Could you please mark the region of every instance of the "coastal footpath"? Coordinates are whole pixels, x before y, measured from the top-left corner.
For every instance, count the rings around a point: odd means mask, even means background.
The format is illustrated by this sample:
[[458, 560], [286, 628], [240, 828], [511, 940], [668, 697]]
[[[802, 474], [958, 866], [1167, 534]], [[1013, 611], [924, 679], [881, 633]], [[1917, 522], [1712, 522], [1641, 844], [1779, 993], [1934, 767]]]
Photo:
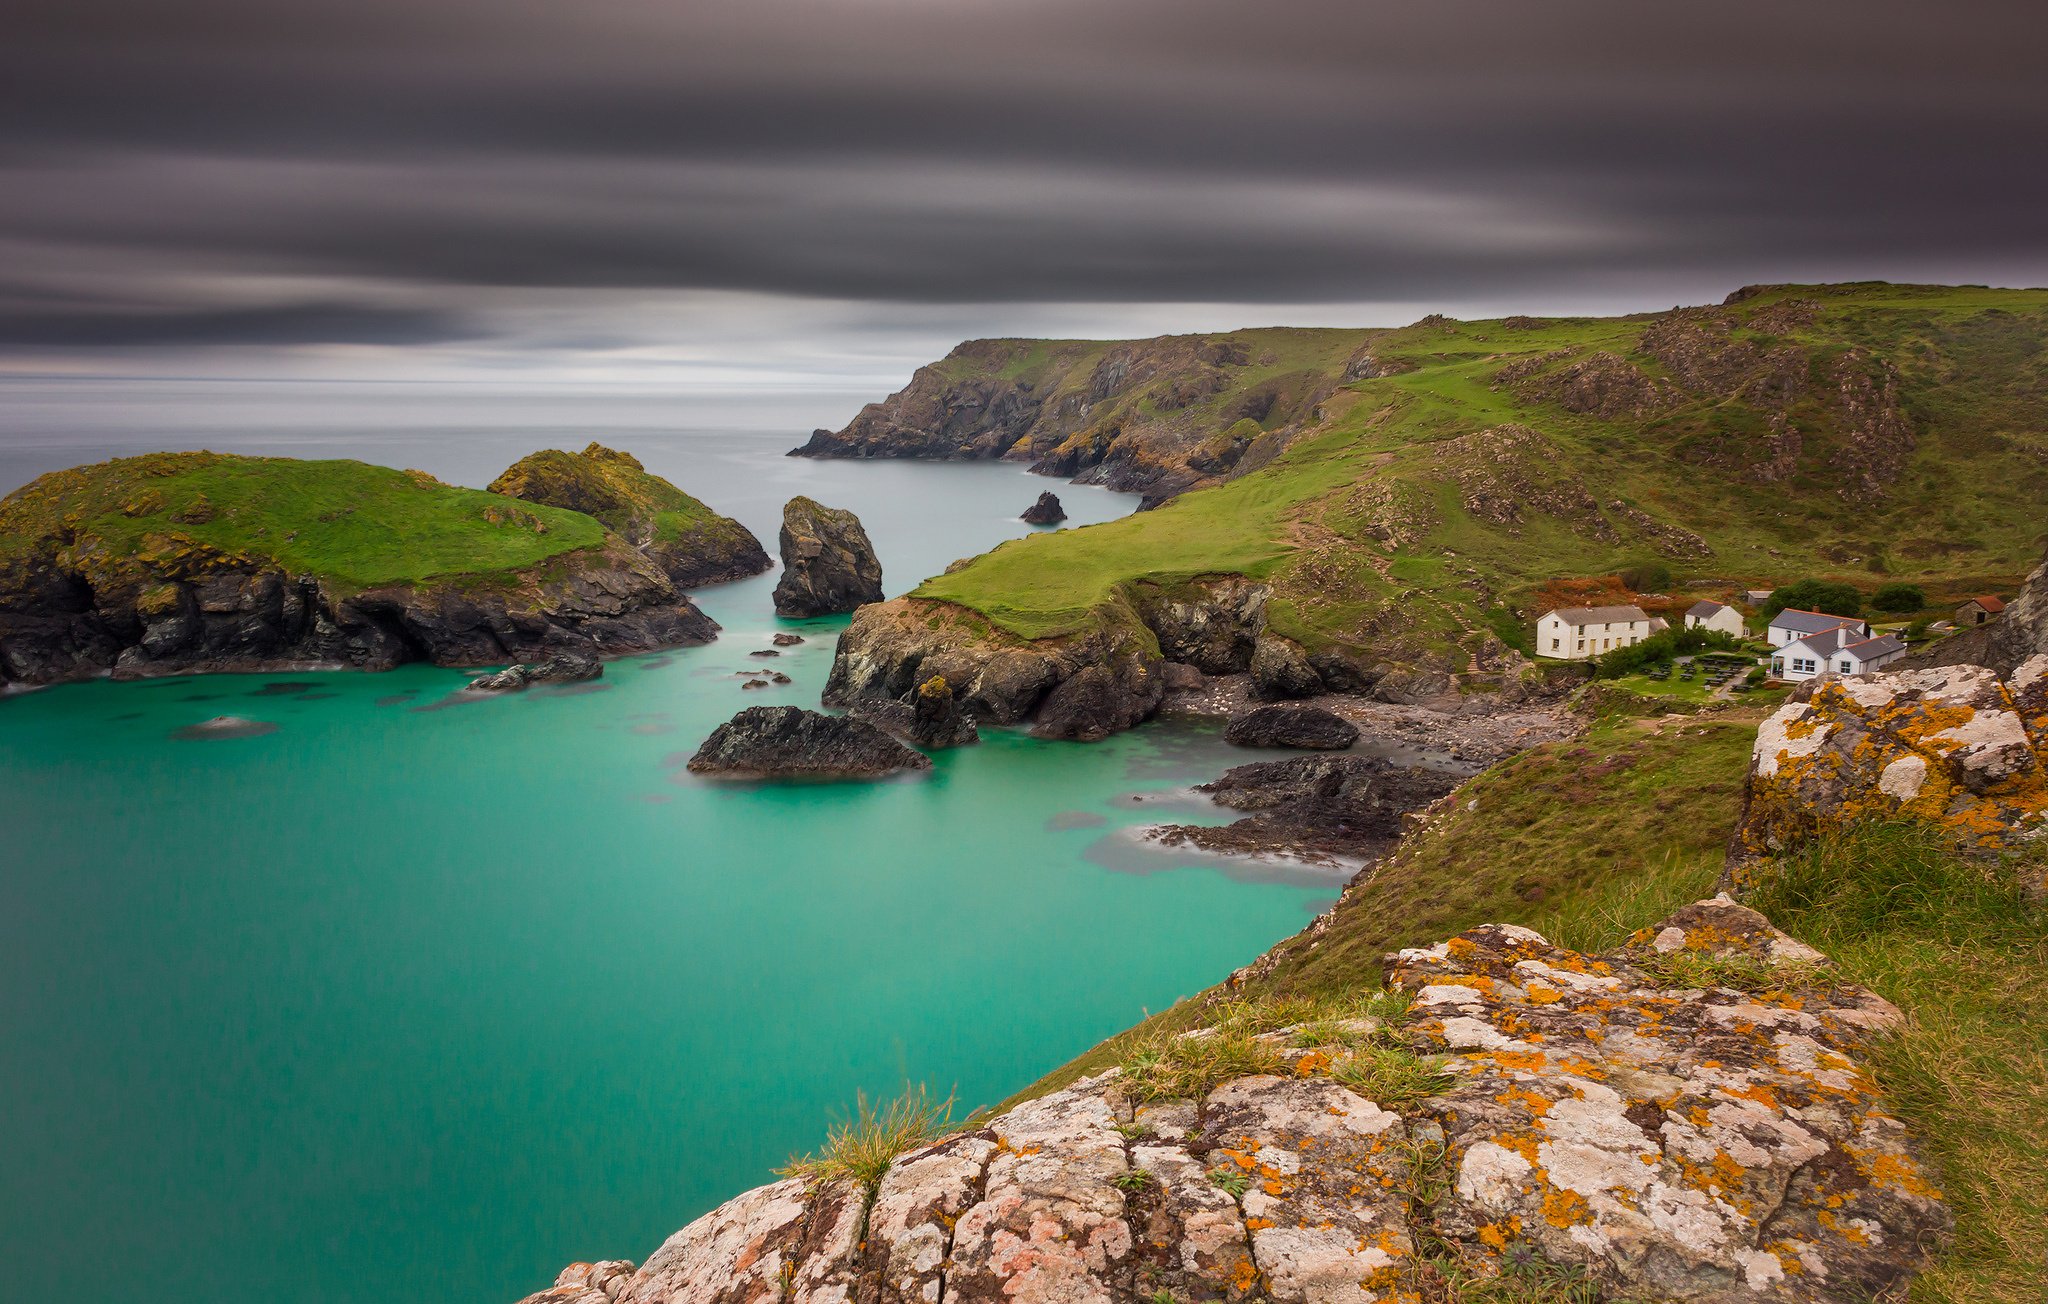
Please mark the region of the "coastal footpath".
[[[642, 547], [582, 510], [446, 485], [427, 474], [350, 462], [244, 457], [198, 452], [129, 458], [48, 474], [0, 501], [0, 686], [33, 686], [93, 677], [332, 668], [385, 669], [411, 660], [463, 667], [543, 660], [562, 653], [606, 657], [710, 641], [718, 627], [679, 590], [672, 574], [688, 568], [668, 544], [709, 533], [720, 541], [712, 571], [742, 573], [755, 563], [727, 546], [722, 517], [691, 535], [659, 512], [648, 522]], [[559, 460], [649, 489], [645, 474], [618, 453], [585, 450], [580, 466], [566, 454], [542, 454], [513, 469], [502, 483], [522, 494], [612, 508], [566, 492]]]

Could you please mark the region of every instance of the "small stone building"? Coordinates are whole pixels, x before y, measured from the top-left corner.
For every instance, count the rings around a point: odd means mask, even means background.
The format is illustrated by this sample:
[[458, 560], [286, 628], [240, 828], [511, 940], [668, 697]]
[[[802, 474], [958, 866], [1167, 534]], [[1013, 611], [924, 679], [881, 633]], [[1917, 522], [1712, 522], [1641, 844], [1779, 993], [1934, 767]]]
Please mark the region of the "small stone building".
[[1954, 621], [1958, 627], [1967, 627], [1984, 624], [2002, 614], [2005, 608], [2005, 602], [1996, 596], [1978, 595], [1970, 598], [1958, 607]]

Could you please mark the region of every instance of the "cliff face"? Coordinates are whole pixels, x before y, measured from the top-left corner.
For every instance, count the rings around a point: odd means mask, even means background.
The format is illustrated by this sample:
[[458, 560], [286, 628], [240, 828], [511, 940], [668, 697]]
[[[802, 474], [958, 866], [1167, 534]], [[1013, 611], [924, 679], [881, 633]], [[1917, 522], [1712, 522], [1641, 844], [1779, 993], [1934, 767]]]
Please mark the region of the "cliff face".
[[679, 589], [700, 586], [759, 575], [773, 564], [758, 539], [737, 521], [720, 515], [663, 479], [649, 474], [635, 457], [593, 442], [578, 454], [549, 449], [520, 460], [490, 484], [488, 491], [590, 515], [646, 554]]
[[883, 402], [868, 405], [841, 432], [819, 431], [793, 455], [817, 457], [972, 459], [1006, 458], [1028, 462], [1033, 470], [1162, 499], [1266, 460], [1316, 420], [1316, 405], [1334, 391], [1366, 331], [1248, 330], [1221, 336], [1179, 336], [1111, 343], [986, 340], [963, 343], [941, 362], [918, 369], [909, 385]]
[[[576, 1265], [524, 1304], [658, 1304], [962, 1300], [1004, 1304], [1268, 1299], [1276, 1304], [1352, 1304], [1446, 1298], [1456, 1280], [1539, 1269], [1619, 1297], [1819, 1304], [1874, 1298], [1908, 1279], [1952, 1225], [1932, 1176], [1857, 1061], [1864, 1040], [1896, 1023], [1899, 1013], [1867, 990], [1823, 981], [1826, 960], [1723, 897], [1688, 907], [1608, 957], [1573, 954], [1520, 927], [1489, 926], [1389, 958], [1391, 986], [1414, 1000], [1405, 1019], [1365, 1014], [1245, 1035], [1221, 1026], [1182, 1035], [1185, 1047], [1227, 1037], [1261, 1067], [1179, 1096], [1132, 1068], [1088, 1079], [899, 1157], [875, 1186], [790, 1180], [744, 1194], [676, 1233], [643, 1265]], [[1719, 971], [1759, 980], [1740, 989], [1691, 976]], [[1390, 1065], [1414, 1066], [1416, 1076], [1395, 1088]]]
[[489, 494], [450, 488], [422, 475], [347, 463], [308, 463], [189, 454], [125, 460], [44, 477], [0, 503], [0, 682], [34, 685], [91, 677], [346, 666], [378, 670], [416, 659], [462, 666], [536, 660], [558, 652], [612, 655], [708, 641], [718, 629], [646, 557], [587, 517], [545, 508], [526, 510]]

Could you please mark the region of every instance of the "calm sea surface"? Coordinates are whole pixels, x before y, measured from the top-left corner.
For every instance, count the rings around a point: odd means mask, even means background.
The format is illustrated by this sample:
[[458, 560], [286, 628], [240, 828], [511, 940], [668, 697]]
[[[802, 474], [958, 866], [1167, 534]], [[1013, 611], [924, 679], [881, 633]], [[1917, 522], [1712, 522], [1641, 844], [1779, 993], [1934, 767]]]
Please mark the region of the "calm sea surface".
[[[1180, 791], [1238, 759], [1211, 730], [1163, 723], [1090, 747], [996, 732], [917, 779], [864, 785], [729, 786], [688, 777], [681, 764], [708, 731], [744, 704], [816, 702], [843, 619], [778, 623], [768, 604], [773, 574], [697, 595], [726, 631], [713, 646], [615, 662], [593, 691], [550, 691], [458, 704], [459, 671], [214, 677], [76, 686], [0, 699], [0, 1253], [18, 1282], [103, 1304], [424, 1300], [508, 1304], [575, 1258], [644, 1257], [668, 1232], [814, 1143], [859, 1090], [887, 1095], [911, 1080], [991, 1103], [1141, 1015], [1205, 986], [1303, 924], [1336, 888], [1139, 847], [1129, 831], [1157, 817], [1218, 819]], [[815, 463], [780, 456], [811, 427], [845, 420], [844, 396], [727, 403], [713, 421], [675, 397], [314, 386], [96, 386], [0, 382], [0, 493], [54, 466], [170, 446], [365, 458], [479, 485], [526, 451], [603, 439], [772, 539], [781, 501], [798, 492], [858, 511], [879, 547], [891, 593], [1026, 528], [1014, 518], [1049, 483], [1006, 466]], [[185, 741], [179, 730], [223, 713], [275, 724], [263, 737]], [[1055, 485], [1078, 524], [1122, 515], [1133, 499]], [[795, 678], [788, 688], [742, 692], [738, 672], [768, 664]], [[809, 639], [773, 661], [748, 657], [781, 628]]]

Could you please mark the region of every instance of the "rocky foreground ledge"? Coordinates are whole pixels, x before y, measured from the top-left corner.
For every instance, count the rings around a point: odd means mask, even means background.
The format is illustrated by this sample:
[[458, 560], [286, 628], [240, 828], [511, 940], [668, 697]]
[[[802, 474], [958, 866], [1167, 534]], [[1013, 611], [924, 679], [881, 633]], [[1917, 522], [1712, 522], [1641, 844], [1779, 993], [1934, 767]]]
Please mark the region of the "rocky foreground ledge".
[[[1523, 928], [1493, 925], [1389, 957], [1391, 988], [1413, 998], [1405, 1017], [1271, 1031], [1258, 1038], [1274, 1071], [1229, 1078], [1194, 1099], [1156, 1099], [1117, 1070], [1082, 1082], [899, 1157], [874, 1189], [790, 1179], [743, 1194], [676, 1233], [638, 1270], [623, 1261], [574, 1265], [523, 1304], [943, 1304], [1123, 1304], [1264, 1299], [1280, 1304], [1361, 1304], [1443, 1298], [1447, 1281], [1537, 1262], [1579, 1274], [1610, 1297], [1640, 1300], [1831, 1302], [1866, 1301], [1908, 1280], [1951, 1229], [1950, 1215], [1917, 1147], [1857, 1060], [1861, 1046], [1902, 1017], [1877, 995], [1832, 980], [1827, 960], [1724, 896], [1685, 908], [1609, 957], [1574, 954]], [[1371, 1054], [1407, 1055], [1433, 1075], [1422, 1093], [1377, 1100], [1351, 1066]]]

